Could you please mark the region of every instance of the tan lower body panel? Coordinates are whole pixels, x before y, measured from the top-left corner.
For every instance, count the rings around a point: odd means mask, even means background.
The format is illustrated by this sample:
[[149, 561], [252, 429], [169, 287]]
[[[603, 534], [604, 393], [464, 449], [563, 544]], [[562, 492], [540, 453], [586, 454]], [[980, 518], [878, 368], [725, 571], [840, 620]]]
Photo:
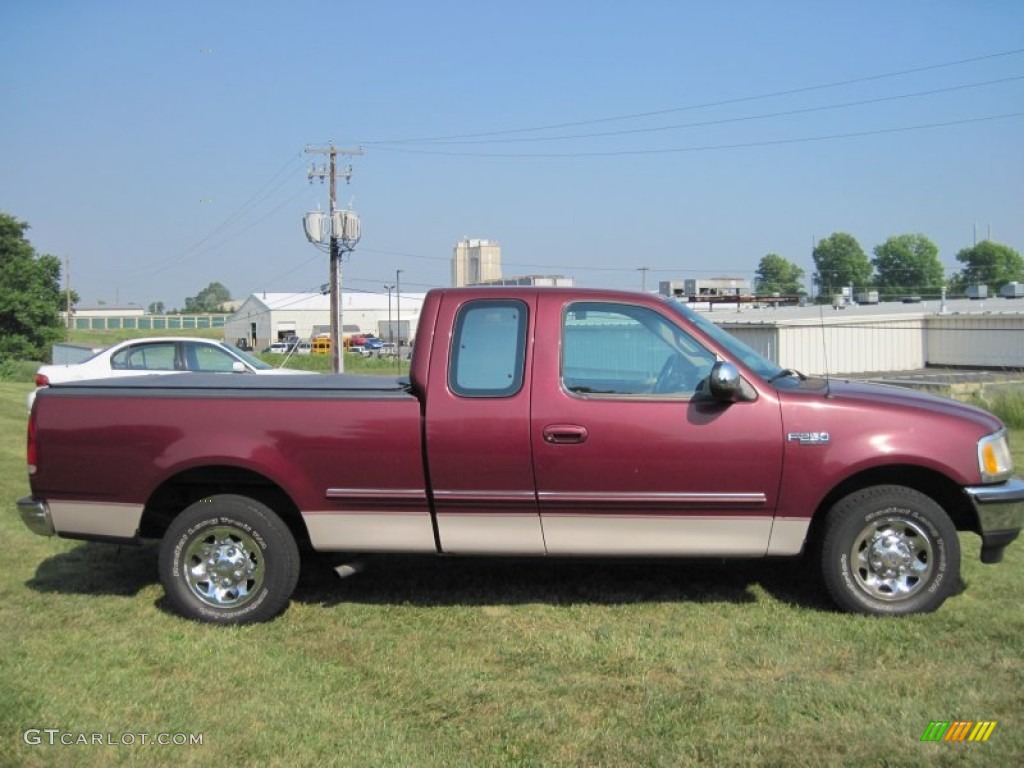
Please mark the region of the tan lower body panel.
[[544, 555], [546, 549], [539, 517], [535, 514], [438, 514], [438, 525], [442, 549], [445, 553], [458, 554]]
[[312, 544], [315, 549], [323, 551], [429, 552], [436, 552], [432, 523], [429, 515], [420, 513], [408, 514], [314, 512], [303, 515]]
[[629, 556], [763, 556], [768, 548], [773, 522], [771, 517], [708, 518], [669, 516], [639, 516], [543, 515], [543, 529], [548, 553], [554, 555], [580, 555], [599, 554]]
[[[443, 552], [450, 554], [544, 555], [697, 556], [751, 556], [799, 554], [810, 522], [805, 519], [774, 520], [768, 517], [714, 518], [666, 516], [544, 515], [543, 528], [537, 515], [492, 514], [442, 514], [437, 518]], [[322, 551], [358, 551], [431, 553], [436, 551], [430, 516], [422, 514], [332, 513], [306, 513], [304, 517], [313, 547]]]
[[70, 535], [121, 538], [129, 539], [134, 537], [138, 530], [144, 506], [135, 504], [71, 501], [48, 501], [53, 527], [58, 535]]
[[796, 555], [800, 553], [803, 547], [810, 524], [810, 519], [804, 518], [793, 519], [789, 518], [776, 518], [773, 524], [767, 554], [780, 556], [787, 555]]

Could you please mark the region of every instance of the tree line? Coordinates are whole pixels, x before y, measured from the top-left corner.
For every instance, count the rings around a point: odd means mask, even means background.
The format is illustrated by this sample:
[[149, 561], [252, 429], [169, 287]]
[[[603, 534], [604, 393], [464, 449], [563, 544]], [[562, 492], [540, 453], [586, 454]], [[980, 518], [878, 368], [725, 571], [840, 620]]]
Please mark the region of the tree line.
[[[812, 255], [816, 271], [812, 276], [821, 300], [830, 301], [832, 296], [851, 286], [857, 291], [877, 290], [882, 298], [892, 299], [910, 295], [938, 296], [945, 288], [950, 295], [964, 295], [970, 285], [986, 285], [993, 296], [1008, 282], [1024, 282], [1024, 257], [1009, 246], [986, 240], [958, 252], [956, 259], [964, 266], [947, 279], [935, 244], [923, 234], [904, 234], [893, 236], [873, 248], [873, 258], [869, 258], [855, 238], [846, 232], [836, 232], [815, 244]], [[755, 276], [755, 289], [758, 294], [807, 295], [803, 285], [804, 270], [791, 261], [771, 252], [760, 260]]]

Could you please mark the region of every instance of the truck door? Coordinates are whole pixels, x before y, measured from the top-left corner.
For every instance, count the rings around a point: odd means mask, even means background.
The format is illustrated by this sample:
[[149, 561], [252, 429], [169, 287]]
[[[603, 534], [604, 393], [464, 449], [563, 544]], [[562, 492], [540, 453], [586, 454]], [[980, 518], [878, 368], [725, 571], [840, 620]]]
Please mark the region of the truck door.
[[557, 294], [540, 297], [535, 345], [532, 437], [539, 505], [547, 551], [552, 554], [693, 555], [763, 555], [768, 548], [781, 473], [782, 443], [780, 406], [770, 387], [758, 392], [757, 401], [723, 404], [695, 393], [716, 360], [716, 353], [683, 328], [680, 320], [640, 303], [585, 300]]
[[451, 329], [449, 339], [435, 337], [431, 350], [425, 420], [425, 443], [440, 549], [450, 553], [543, 554], [544, 546], [536, 500], [530, 434], [530, 347], [536, 298], [503, 298], [492, 289], [475, 294], [448, 295], [440, 305], [436, 328]]

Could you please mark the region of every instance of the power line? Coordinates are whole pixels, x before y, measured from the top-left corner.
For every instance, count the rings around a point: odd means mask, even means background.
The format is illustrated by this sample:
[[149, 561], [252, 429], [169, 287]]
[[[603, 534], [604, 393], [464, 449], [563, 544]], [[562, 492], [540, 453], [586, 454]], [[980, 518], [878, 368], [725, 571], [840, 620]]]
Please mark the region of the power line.
[[956, 120], [825, 135], [713, 145], [668, 148], [550, 153], [505, 153], [489, 152], [483, 153], [412, 149], [386, 146], [379, 146], [377, 150], [411, 154], [459, 157], [528, 159], [533, 158], [574, 158], [652, 155], [714, 151], [817, 142], [917, 131], [1014, 118], [1024, 116], [1024, 111]]
[[[127, 274], [128, 284], [137, 283], [140, 279], [160, 273], [183, 262], [193, 255], [199, 255], [220, 247], [245, 232], [244, 228], [205, 248], [199, 249], [214, 238], [225, 233], [253, 209], [267, 200], [285, 185], [291, 179], [286, 175], [272, 189], [268, 189], [289, 167], [301, 159], [301, 155], [294, 155], [280, 167], [269, 180], [265, 183], [231, 214], [207, 234], [178, 253], [157, 260], [148, 265], [139, 265], [136, 271]], [[306, 188], [302, 187], [291, 197], [278, 207], [253, 222], [247, 222], [246, 227], [254, 226], [275, 213], [297, 197]]]
[[[1024, 75], [909, 93], [820, 106], [743, 116], [661, 126], [555, 136], [497, 139], [481, 139], [458, 141], [443, 141], [433, 142], [440, 145], [497, 144], [546, 142], [661, 132], [688, 128], [703, 127], [799, 115], [927, 96], [1023, 80]], [[420, 144], [433, 143], [425, 141]]]
[[1020, 54], [1024, 53], [1024, 47], [1001, 52], [879, 74], [864, 76], [843, 80], [758, 94], [749, 95], [714, 101], [629, 114], [527, 127], [443, 136], [382, 140], [366, 140], [358, 143], [369, 144], [423, 143], [459, 139], [469, 139], [550, 130], [634, 119], [735, 104], [840, 87], [951, 67]]

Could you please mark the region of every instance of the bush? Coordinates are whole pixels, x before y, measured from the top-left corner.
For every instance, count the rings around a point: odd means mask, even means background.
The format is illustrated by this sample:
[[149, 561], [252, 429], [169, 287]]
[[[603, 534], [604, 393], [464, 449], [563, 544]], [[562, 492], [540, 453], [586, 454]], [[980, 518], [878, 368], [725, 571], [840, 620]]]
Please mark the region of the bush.
[[5, 359], [0, 362], [0, 381], [23, 382], [30, 382], [34, 381], [35, 372], [42, 363], [35, 361], [29, 361]]

